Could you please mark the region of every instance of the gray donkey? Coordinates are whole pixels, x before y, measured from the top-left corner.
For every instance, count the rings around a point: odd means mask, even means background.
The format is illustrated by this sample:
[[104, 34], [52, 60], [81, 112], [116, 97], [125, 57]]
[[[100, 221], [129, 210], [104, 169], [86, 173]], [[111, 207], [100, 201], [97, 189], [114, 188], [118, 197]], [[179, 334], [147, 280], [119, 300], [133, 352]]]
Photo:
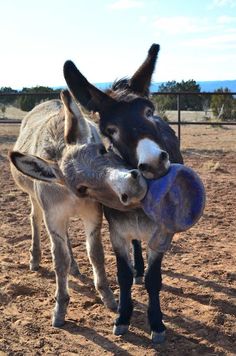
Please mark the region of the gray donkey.
[[68, 91], [64, 91], [61, 95], [61, 100], [52, 100], [37, 106], [26, 116], [22, 122], [19, 136], [14, 147], [14, 151], [10, 153], [11, 169], [14, 180], [21, 189], [29, 194], [32, 207], [31, 214], [32, 240], [30, 266], [30, 270], [37, 270], [41, 259], [40, 234], [42, 220], [44, 220], [51, 241], [56, 279], [56, 303], [53, 316], [53, 326], [60, 326], [64, 324], [66, 311], [69, 301], [69, 296], [67, 288], [67, 278], [69, 272], [74, 275], [80, 275], [78, 266], [74, 260], [67, 232], [70, 217], [79, 215], [83, 220], [86, 236], [86, 243], [88, 255], [93, 268], [95, 286], [105, 306], [114, 310], [117, 306], [112, 292], [109, 287], [104, 266], [104, 255], [100, 233], [102, 218], [102, 204], [114, 209], [125, 211], [136, 207], [144, 196], [146, 192], [146, 183], [138, 170], [129, 168], [120, 157], [111, 152], [107, 152], [101, 141], [95, 124], [84, 118], [79, 108], [72, 99]]

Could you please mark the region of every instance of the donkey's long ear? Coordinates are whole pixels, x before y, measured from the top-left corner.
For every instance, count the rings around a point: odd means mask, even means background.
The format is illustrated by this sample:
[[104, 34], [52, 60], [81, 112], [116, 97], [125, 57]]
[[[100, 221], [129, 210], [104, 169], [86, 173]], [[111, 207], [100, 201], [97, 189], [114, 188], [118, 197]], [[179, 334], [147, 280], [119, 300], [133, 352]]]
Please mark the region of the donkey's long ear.
[[79, 103], [85, 108], [90, 111], [101, 112], [106, 107], [112, 105], [115, 101], [106, 94], [98, 89], [90, 83], [88, 81], [76, 67], [72, 61], [66, 61], [64, 65], [64, 76], [67, 84], [72, 94]]
[[19, 171], [23, 174], [37, 180], [43, 181], [51, 183], [56, 183], [64, 185], [65, 184], [63, 176], [61, 171], [56, 163], [47, 161], [35, 156], [27, 154], [23, 154], [17, 151], [13, 151], [9, 153], [9, 158], [11, 162], [15, 167]]
[[86, 119], [84, 118], [83, 114], [75, 101], [68, 90], [64, 90], [60, 92], [60, 96], [64, 106], [65, 118], [64, 134], [65, 142], [69, 145], [77, 144], [77, 143], [81, 144], [90, 143], [92, 134]]
[[161, 47], [157, 44], [153, 44], [149, 49], [147, 57], [143, 63], [140, 67], [135, 73], [132, 77], [129, 82], [129, 86], [132, 91], [142, 95], [147, 95], [149, 91], [149, 87], [151, 82], [151, 78], [154, 71], [158, 53]]

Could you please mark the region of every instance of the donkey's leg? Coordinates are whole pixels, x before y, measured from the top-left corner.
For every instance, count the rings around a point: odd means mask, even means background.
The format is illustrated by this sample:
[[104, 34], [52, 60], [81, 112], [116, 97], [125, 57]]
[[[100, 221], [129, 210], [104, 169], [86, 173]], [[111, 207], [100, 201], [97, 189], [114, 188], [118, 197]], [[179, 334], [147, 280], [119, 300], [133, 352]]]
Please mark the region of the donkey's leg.
[[41, 248], [40, 244], [41, 226], [43, 217], [42, 210], [39, 204], [35, 198], [31, 197], [30, 196], [31, 206], [31, 213], [30, 218], [31, 222], [32, 238], [30, 250], [30, 270], [35, 271], [39, 269], [39, 265], [41, 260]]
[[71, 260], [70, 271], [69, 273], [73, 276], [76, 277], [80, 277], [81, 275], [78, 264], [77, 263], [74, 258], [73, 252], [70, 240], [68, 234], [67, 235], [67, 243], [70, 256]]
[[144, 262], [142, 254], [142, 249], [141, 242], [137, 240], [132, 240], [133, 252], [133, 260], [135, 272], [134, 283], [137, 284], [141, 284], [143, 283], [144, 269]]
[[67, 223], [66, 218], [61, 215], [57, 214], [55, 208], [55, 213], [50, 211], [46, 211], [44, 218], [46, 226], [50, 236], [52, 246], [51, 247], [52, 254], [56, 279], [56, 292], [55, 294], [56, 302], [53, 315], [52, 326], [59, 327], [65, 324], [65, 317], [67, 309], [69, 302], [68, 285], [68, 281], [67, 279], [71, 264], [71, 260], [68, 245], [67, 233], [66, 229], [67, 227]]
[[85, 209], [81, 212], [81, 216], [83, 220], [87, 239], [86, 240], [86, 244], [88, 256], [93, 269], [95, 287], [99, 294], [101, 299], [106, 307], [112, 310], [117, 310], [117, 305], [113, 293], [110, 288], [108, 282], [105, 270], [104, 261], [104, 252], [101, 237], [102, 211], [102, 207], [100, 204], [93, 202], [88, 202]]
[[120, 289], [118, 312], [119, 315], [115, 322], [113, 333], [116, 335], [121, 335], [125, 334], [128, 330], [133, 310], [133, 305], [131, 297], [131, 289], [133, 282], [133, 272], [132, 265], [129, 252], [130, 246], [130, 241], [128, 241], [119, 236], [117, 232], [115, 233], [111, 232], [111, 238], [114, 251], [116, 256], [117, 264], [117, 277]]
[[161, 270], [161, 266], [163, 255], [163, 253], [157, 253], [152, 250], [149, 250], [148, 263], [148, 267], [147, 271], [145, 275], [145, 286], [147, 290], [149, 296], [148, 313], [149, 325], [150, 323], [152, 341], [155, 343], [160, 343], [164, 342], [165, 338], [165, 332], [166, 328], [162, 320], [163, 316], [161, 310], [160, 304], [159, 293], [161, 289], [162, 283]]

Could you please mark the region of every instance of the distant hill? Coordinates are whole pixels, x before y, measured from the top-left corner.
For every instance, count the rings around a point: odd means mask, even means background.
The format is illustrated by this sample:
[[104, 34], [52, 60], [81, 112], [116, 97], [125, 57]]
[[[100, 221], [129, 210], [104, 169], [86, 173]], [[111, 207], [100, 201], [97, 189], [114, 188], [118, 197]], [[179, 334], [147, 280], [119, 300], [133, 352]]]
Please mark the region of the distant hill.
[[[227, 87], [228, 88], [233, 92], [236, 92], [236, 80], [227, 80], [223, 81], [198, 81], [197, 84], [199, 84], [201, 88], [201, 91], [206, 92], [213, 92], [218, 89], [223, 87], [223, 88]], [[106, 82], [108, 83], [95, 83], [96, 87], [97, 87], [102, 90], [104, 90], [110, 87], [113, 84], [110, 82]], [[151, 92], [158, 92], [159, 86], [164, 83], [162, 82], [151, 83]]]
[[207, 92], [207, 91], [211, 92], [216, 90], [220, 88], [226, 88], [226, 87], [231, 90], [229, 91], [236, 92], [236, 80], [227, 80], [223, 81], [203, 81], [197, 82], [200, 86], [201, 87], [201, 91], [203, 91]]
[[[236, 80], [227, 80], [223, 81], [197, 81], [197, 84], [199, 84], [202, 92], [213, 92], [218, 89], [221, 88], [229, 88], [231, 92], [236, 92]], [[163, 82], [157, 83], [159, 82], [155, 83], [152, 83], [151, 88], [151, 92], [158, 92], [159, 86], [164, 83]]]
[[[203, 92], [213, 92], [218, 89], [228, 87], [232, 92], [236, 92], [236, 80], [225, 80], [223, 81], [200, 81], [196, 82], [200, 85], [202, 93]], [[100, 83], [94, 83], [94, 85], [98, 88], [102, 90], [105, 90], [112, 86], [112, 82], [102, 82]], [[159, 87], [160, 85], [166, 83], [164, 82], [157, 82], [151, 84], [151, 92], [158, 92]], [[60, 87], [54, 87], [54, 89], [60, 89]]]

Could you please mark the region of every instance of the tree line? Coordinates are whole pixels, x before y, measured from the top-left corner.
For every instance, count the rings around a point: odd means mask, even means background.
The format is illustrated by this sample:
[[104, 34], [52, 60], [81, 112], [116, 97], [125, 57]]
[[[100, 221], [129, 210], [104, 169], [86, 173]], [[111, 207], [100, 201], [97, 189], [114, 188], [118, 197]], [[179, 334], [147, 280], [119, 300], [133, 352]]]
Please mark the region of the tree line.
[[[4, 87], [0, 88], [0, 94], [5, 94], [4, 96], [0, 96], [0, 105], [5, 107], [8, 105], [12, 105], [19, 108], [24, 111], [29, 111], [37, 105], [43, 101], [59, 97], [60, 90], [54, 90], [53, 88], [42, 86], [38, 86], [30, 88], [25, 87], [20, 91], [10, 88], [12, 87]], [[21, 95], [24, 93], [30, 94], [32, 95]], [[10, 94], [22, 94], [16, 96]], [[2, 111], [4, 110], [2, 107]]]
[[[236, 120], [236, 100], [230, 92], [229, 88], [218, 88], [215, 92], [221, 92], [230, 93], [227, 95], [215, 95], [213, 94], [206, 97], [201, 96], [201, 89], [194, 79], [179, 82], [173, 81], [169, 81], [160, 85], [159, 92], [166, 92], [170, 94], [166, 95], [155, 95], [152, 99], [157, 109], [161, 116], [165, 116], [165, 111], [170, 110], [177, 110], [177, 102], [176, 95], [171, 94], [178, 92], [193, 92], [200, 95], [181, 95], [179, 105], [181, 110], [202, 111], [212, 110], [214, 117], [224, 121], [231, 120]], [[7, 94], [0, 97], [0, 106], [2, 113], [5, 113], [7, 105], [12, 105], [19, 108], [24, 111], [29, 111], [38, 104], [49, 99], [58, 98], [60, 90], [56, 90], [52, 88], [43, 86], [38, 86], [30, 88], [25, 87], [20, 91], [10, 88], [12, 87], [4, 87], [0, 88], [0, 93]], [[32, 95], [23, 95], [15, 96], [10, 94], [21, 94], [26, 93]]]
[[166, 92], [171, 94], [163, 95], [157, 95], [152, 98], [160, 115], [165, 117], [165, 111], [170, 110], [177, 110], [177, 96], [170, 93], [183, 92], [190, 92], [197, 93], [194, 95], [181, 95], [179, 104], [180, 110], [199, 111], [206, 111], [212, 110], [214, 117], [220, 120], [225, 121], [236, 120], [236, 98], [231, 94], [229, 88], [220, 88], [214, 91], [216, 93], [228, 93], [228, 95], [216, 95], [215, 96], [213, 92], [212, 95], [204, 96], [201, 95], [201, 89], [199, 84], [197, 84], [195, 80], [188, 80], [179, 82], [173, 81], [169, 81], [160, 85], [158, 92], [162, 93]]

